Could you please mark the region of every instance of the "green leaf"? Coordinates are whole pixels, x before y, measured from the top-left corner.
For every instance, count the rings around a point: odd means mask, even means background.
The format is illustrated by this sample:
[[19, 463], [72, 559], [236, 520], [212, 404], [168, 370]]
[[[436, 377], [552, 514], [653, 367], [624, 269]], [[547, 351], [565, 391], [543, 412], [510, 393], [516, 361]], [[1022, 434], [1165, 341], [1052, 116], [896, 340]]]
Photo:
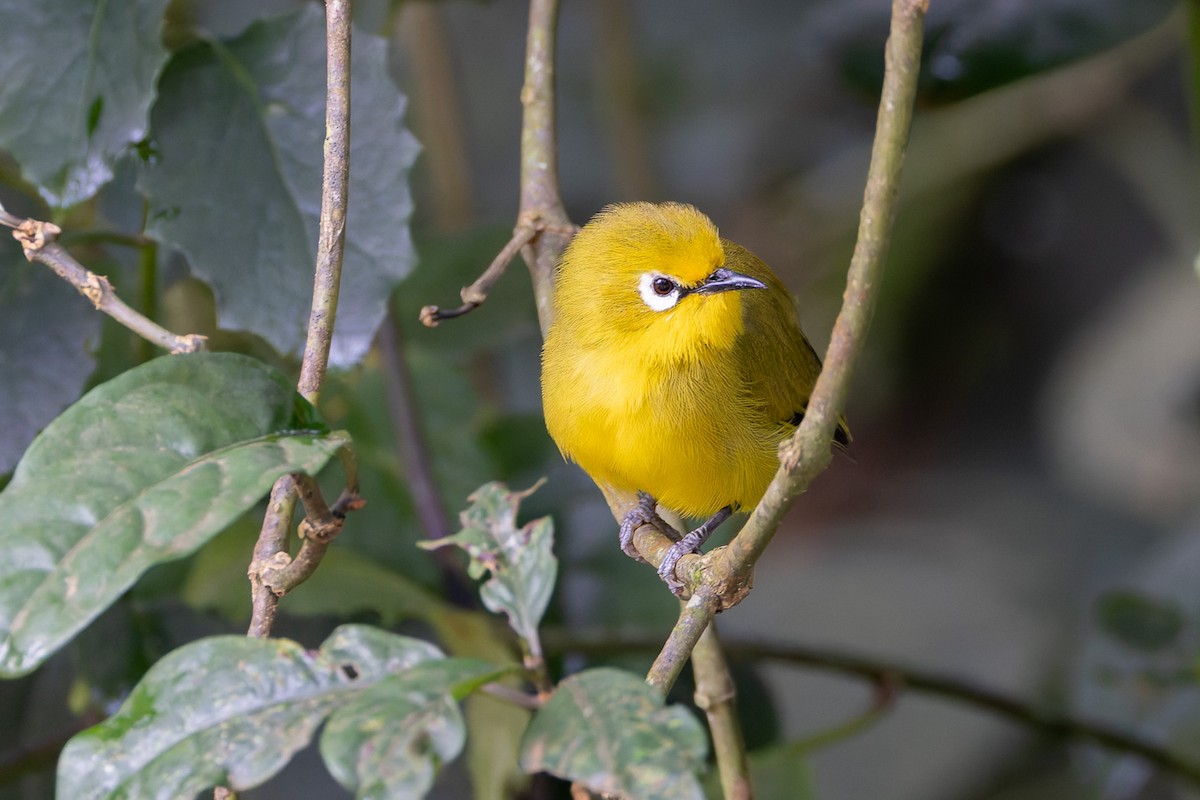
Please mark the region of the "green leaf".
[[360, 798], [420, 798], [429, 790], [441, 765], [457, 757], [466, 742], [466, 727], [457, 702], [472, 690], [509, 672], [487, 662], [470, 659], [441, 659], [423, 662], [380, 683], [348, 702], [331, 716], [321, 737], [320, 749], [327, 765], [336, 779]]
[[89, 198], [112, 177], [114, 161], [146, 135], [148, 110], [153, 100], [155, 82], [168, 56], [160, 40], [163, 12], [169, 0], [127, 0], [118, 3], [101, 0], [0, 0], [0, 117], [0, 144], [20, 163], [24, 176], [36, 185], [49, 203], [68, 207]]
[[640, 677], [618, 669], [598, 668], [578, 673], [561, 682], [548, 702], [534, 716], [522, 742], [522, 767], [529, 772], [546, 771], [566, 780], [579, 781], [592, 790], [634, 798], [672, 800], [704, 797], [697, 775], [704, 763], [708, 740], [699, 722], [682, 706], [665, 707], [663, 698]]
[[78, 397], [95, 365], [86, 345], [99, 334], [100, 316], [82, 296], [43, 266], [26, 262], [19, 247], [10, 239], [0, 251], [0, 374], [14, 377], [0, 382], [0, 447], [0, 474], [9, 473], [35, 435], [59, 413]]
[[[351, 739], [367, 750], [377, 743], [366, 719], [371, 705], [362, 698], [376, 691], [394, 697], [388, 686], [405, 683], [407, 671], [424, 664], [411, 697], [434, 697], [433, 684], [444, 687], [443, 699], [452, 692], [467, 691], [496, 670], [488, 664], [442, 660], [436, 646], [364, 626], [348, 625], [338, 628], [315, 653], [292, 641], [226, 636], [200, 640], [174, 651], [152, 667], [117, 713], [107, 721], [71, 739], [59, 761], [58, 796], [75, 799], [126, 798], [176, 800], [220, 783], [241, 791], [267, 780], [307, 743], [323, 720], [334, 711], [338, 732], [332, 735], [338, 758], [355, 758]], [[442, 718], [431, 717], [418, 721], [443, 726]], [[389, 721], [381, 735], [396, 733]], [[409, 731], [420, 738], [420, 729]]]
[[519, 529], [516, 524], [519, 505], [537, 486], [525, 492], [510, 492], [502, 483], [494, 482], [481, 487], [468, 498], [473, 504], [459, 515], [463, 530], [451, 536], [421, 544], [426, 550], [450, 544], [460, 546], [470, 557], [469, 574], [475, 578], [491, 573], [479, 592], [486, 608], [496, 613], [505, 613], [513, 630], [528, 643], [537, 641], [537, 628], [550, 600], [557, 572], [557, 562], [553, 555], [553, 524], [549, 517], [538, 519]]
[[1176, 603], [1160, 600], [1138, 592], [1130, 591], [1115, 591], [1106, 594], [1099, 599], [1096, 608], [1098, 622], [1106, 633], [1121, 644], [1132, 649], [1148, 652], [1163, 650], [1175, 643], [1185, 624], [1184, 614]]
[[56, 420], [32, 444], [0, 498], [0, 674], [17, 675], [33, 669], [121, 595], [148, 567], [189, 554], [260, 499], [279, 475], [296, 471], [315, 473], [347, 440], [342, 434], [270, 433], [291, 426], [295, 394], [281, 374], [250, 358], [232, 354], [199, 354], [158, 358], [94, 389]]
[[[285, 353], [301, 351], [310, 305], [320, 206], [325, 92], [325, 25], [320, 7], [307, 3], [302, 11], [256, 23], [232, 42], [203, 42], [178, 53], [164, 71], [151, 121], [154, 150], [138, 183], [151, 205], [147, 234], [185, 253], [194, 272], [214, 288], [221, 326], [255, 332]], [[353, 365], [366, 352], [392, 289], [410, 271], [414, 256], [406, 222], [412, 210], [406, 175], [419, 147], [402, 125], [404, 99], [387, 75], [386, 42], [359, 29], [355, 34], [352, 65], [352, 150], [344, 269], [331, 360], [334, 365]]]

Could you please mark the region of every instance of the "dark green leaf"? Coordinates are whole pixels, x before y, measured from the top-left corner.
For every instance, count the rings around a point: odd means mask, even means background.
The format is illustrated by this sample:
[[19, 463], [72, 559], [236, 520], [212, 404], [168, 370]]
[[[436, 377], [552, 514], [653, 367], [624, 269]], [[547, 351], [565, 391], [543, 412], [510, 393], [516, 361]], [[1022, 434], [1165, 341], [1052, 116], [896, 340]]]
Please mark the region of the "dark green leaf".
[[[339, 778], [349, 785], [365, 783], [358, 796], [396, 797], [401, 778], [423, 768], [430, 779], [440, 757], [453, 757], [461, 747], [461, 721], [454, 700], [503, 672], [484, 662], [441, 659], [438, 649], [426, 643], [359, 626], [344, 626], [334, 633], [316, 654], [306, 654], [291, 642], [254, 641], [232, 636], [205, 640], [179, 650], [154, 667], [115, 718], [75, 739], [65, 752], [60, 768], [60, 789], [73, 797], [184, 797], [218, 781], [244, 789], [266, 779], [306, 742], [325, 715], [336, 708], [322, 743]], [[381, 763], [379, 757], [402, 742], [421, 749], [457, 736], [459, 746], [434, 752], [406, 751], [407, 763]], [[102, 785], [94, 787], [85, 780], [96, 763], [112, 765]], [[222, 703], [213, 706], [209, 679], [222, 687]], [[203, 678], [188, 680], [195, 672]]]
[[494, 482], [483, 486], [470, 496], [471, 506], [459, 515], [464, 530], [449, 537], [420, 544], [429, 549], [451, 544], [461, 547], [470, 556], [469, 573], [476, 578], [491, 573], [480, 592], [484, 605], [493, 612], [506, 614], [514, 631], [527, 642], [537, 641], [537, 628], [549, 602], [557, 573], [557, 562], [553, 555], [553, 523], [547, 516], [518, 529], [516, 522], [520, 503], [533, 489], [523, 492], [510, 492], [503, 484]]
[[665, 707], [662, 697], [635, 674], [609, 668], [598, 668], [579, 673], [561, 682], [548, 702], [535, 714], [522, 743], [522, 767], [529, 772], [546, 771], [566, 780], [579, 781], [594, 791], [609, 792], [628, 797], [667, 800], [703, 797], [697, 774], [704, 763], [708, 739], [698, 721], [682, 706]]
[[[59, 763], [58, 794], [76, 800], [123, 798], [177, 800], [222, 782], [239, 791], [257, 785], [279, 770], [295, 752], [307, 744], [318, 725], [333, 711], [339, 728], [335, 744], [346, 748], [337, 755], [354, 758], [349, 745], [366, 713], [360, 698], [394, 682], [404, 685], [406, 671], [427, 662], [413, 696], [433, 697], [438, 675], [446, 697], [456, 690], [467, 691], [495, 670], [479, 662], [445, 661], [433, 645], [364, 626], [345, 625], [335, 631], [316, 653], [287, 640], [260, 640], [231, 635], [201, 640], [174, 651], [151, 669], [111, 719], [75, 737], [65, 748]], [[356, 740], [365, 748], [373, 746], [370, 736]], [[444, 723], [440, 718], [425, 718], [421, 722]]]
[[1184, 614], [1176, 603], [1160, 600], [1134, 591], [1115, 591], [1102, 596], [1097, 604], [1096, 611], [1099, 623], [1107, 634], [1129, 648], [1150, 652], [1161, 650], [1173, 644], [1177, 639], [1184, 626], [1185, 621]]
[[0, 117], [0, 146], [9, 151], [21, 165], [22, 171], [52, 205], [71, 206], [92, 196], [112, 175], [114, 161], [146, 134], [148, 110], [153, 100], [155, 81], [168, 55], [160, 40], [163, 12], [169, 0], [127, 0], [118, 3], [99, 0], [0, 0]]
[[[177, 54], [165, 70], [151, 121], [155, 152], [138, 183], [151, 203], [149, 235], [184, 252], [196, 274], [213, 286], [222, 327], [255, 331], [283, 352], [296, 353], [302, 348], [310, 304], [320, 205], [325, 85], [325, 27], [320, 7], [308, 3], [302, 11], [252, 25], [245, 34], [227, 43], [201, 43]], [[404, 99], [387, 75], [385, 41], [357, 30], [353, 50], [353, 139], [344, 271], [331, 359], [336, 365], [352, 365], [366, 352], [394, 285], [410, 270], [414, 257], [406, 222], [411, 210], [406, 173], [418, 150], [414, 139], [402, 126]]]
[[0, 474], [9, 473], [35, 435], [59, 413], [77, 398], [94, 366], [87, 344], [98, 336], [101, 317], [82, 296], [43, 266], [26, 262], [19, 247], [10, 240], [0, 248], [0, 374], [11, 377], [0, 382]]
[[29, 448], [0, 499], [0, 647], [0, 674], [17, 675], [33, 669], [124, 592], [148, 567], [189, 554], [258, 501], [278, 476], [291, 471], [317, 472], [346, 440], [343, 434], [270, 434], [287, 427], [293, 416], [295, 394], [283, 376], [255, 360], [232, 354], [199, 354], [158, 358], [92, 390], [48, 427]]

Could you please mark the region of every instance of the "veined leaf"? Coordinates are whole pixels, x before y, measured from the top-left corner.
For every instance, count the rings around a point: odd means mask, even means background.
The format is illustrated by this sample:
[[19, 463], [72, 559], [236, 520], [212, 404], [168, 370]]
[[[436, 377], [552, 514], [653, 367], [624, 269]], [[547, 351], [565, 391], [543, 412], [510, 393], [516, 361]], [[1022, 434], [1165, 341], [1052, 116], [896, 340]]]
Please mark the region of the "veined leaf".
[[343, 433], [277, 432], [291, 427], [298, 397], [281, 374], [252, 359], [234, 354], [198, 354], [158, 358], [94, 389], [46, 428], [30, 447], [0, 498], [0, 675], [19, 675], [33, 669], [115, 600], [151, 565], [188, 555], [260, 499], [280, 475], [296, 471], [315, 473], [347, 440]]
[[704, 796], [697, 775], [704, 762], [708, 741], [700, 724], [683, 706], [665, 706], [663, 698], [638, 675], [612, 668], [597, 668], [578, 673], [561, 682], [548, 702], [534, 716], [522, 743], [522, 766], [529, 772], [546, 771], [566, 780], [579, 781], [593, 791], [613, 793], [630, 798], [655, 798], [659, 800], [698, 800]]
[[[147, 234], [185, 254], [195, 274], [213, 286], [221, 326], [256, 332], [282, 352], [298, 353], [303, 344], [310, 303], [320, 210], [326, 69], [324, 12], [309, 3], [301, 11], [259, 22], [231, 42], [204, 42], [177, 53], [161, 76], [161, 96], [151, 116], [154, 156], [148, 160], [138, 185], [152, 204]], [[407, 226], [412, 207], [406, 176], [419, 147], [402, 125], [405, 99], [387, 75], [386, 42], [356, 29], [352, 54], [352, 142], [344, 269], [331, 360], [336, 365], [352, 365], [367, 351], [392, 289], [407, 274], [415, 258]]]
[[19, 163], [24, 174], [53, 206], [71, 206], [89, 198], [112, 177], [114, 162], [131, 146], [146, 137], [148, 110], [154, 98], [155, 82], [169, 55], [161, 42], [162, 17], [169, 0], [124, 0], [118, 3], [101, 0], [0, 0], [0, 31], [4, 31], [0, 53], [0, 146], [10, 152]]
[[[496, 675], [496, 668], [483, 662], [444, 658], [434, 645], [364, 626], [348, 625], [336, 629], [317, 652], [307, 651], [294, 641], [225, 636], [201, 640], [176, 650], [151, 668], [119, 711], [111, 719], [73, 738], [63, 751], [58, 770], [58, 796], [75, 800], [126, 798], [176, 800], [220, 783], [241, 791], [267, 780], [310, 740], [317, 727], [333, 713], [322, 747], [337, 776], [350, 785], [367, 783], [376, 794], [360, 789], [359, 797], [419, 797], [392, 791], [392, 776], [432, 770], [458, 752], [449, 740], [463, 735], [454, 700]], [[380, 764], [374, 759], [386, 751], [404, 763]], [[404, 719], [380, 719], [380, 712], [400, 712]], [[401, 741], [419, 746], [401, 753], [394, 745]], [[428, 746], [435, 737], [441, 748]]]

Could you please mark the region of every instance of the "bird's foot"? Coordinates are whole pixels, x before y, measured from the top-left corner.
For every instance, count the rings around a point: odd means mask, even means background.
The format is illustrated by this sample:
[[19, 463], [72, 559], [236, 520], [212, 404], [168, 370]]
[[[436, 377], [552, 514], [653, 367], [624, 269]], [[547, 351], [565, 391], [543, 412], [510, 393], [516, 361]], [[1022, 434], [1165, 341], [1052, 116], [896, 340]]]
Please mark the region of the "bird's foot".
[[638, 492], [638, 504], [628, 511], [620, 524], [619, 540], [622, 551], [628, 556], [637, 561], [645, 563], [645, 559], [640, 555], [633, 542], [633, 535], [637, 528], [644, 524], [650, 524], [674, 542], [681, 541], [682, 534], [659, 516], [656, 510], [656, 499], [643, 492]]
[[727, 506], [717, 512], [697, 528], [691, 531], [676, 542], [667, 552], [658, 569], [658, 574], [676, 596], [681, 598], [685, 585], [676, 577], [675, 568], [681, 557], [688, 554], [698, 554], [702, 545], [711, 535], [732, 513], [731, 507]]

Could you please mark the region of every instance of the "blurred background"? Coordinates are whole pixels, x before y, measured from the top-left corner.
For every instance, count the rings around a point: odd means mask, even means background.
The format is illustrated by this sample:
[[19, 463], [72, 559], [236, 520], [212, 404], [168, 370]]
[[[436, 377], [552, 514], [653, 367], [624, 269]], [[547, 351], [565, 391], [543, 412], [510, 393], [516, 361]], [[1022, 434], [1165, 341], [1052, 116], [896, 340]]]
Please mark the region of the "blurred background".
[[[903, 199], [878, 312], [848, 407], [856, 442], [797, 504], [759, 570], [751, 599], [719, 619], [725, 638], [826, 647], [960, 678], [1049, 710], [1112, 723], [1200, 758], [1200, 581], [1200, 285], [1194, 265], [1200, 238], [1191, 118], [1196, 102], [1184, 9], [1168, 2], [993, 2], [934, 0], [929, 18], [923, 87], [905, 170]], [[881, 0], [814, 2], [566, 3], [562, 11], [559, 67], [560, 173], [567, 210], [579, 224], [614, 199], [672, 199], [694, 203], [774, 267], [797, 296], [807, 333], [821, 351], [839, 306], [867, 165], [889, 6]], [[523, 16], [512, 3], [409, 5], [399, 18], [398, 73], [413, 97], [413, 125], [425, 148], [417, 185], [418, 231], [511, 224], [516, 193]], [[907, 692], [856, 734], [807, 751], [814, 796], [825, 798], [1173, 798], [1186, 793], [1138, 762], [1071, 748], [960, 704]], [[533, 501], [554, 504], [567, 573], [557, 602], [565, 626], [618, 634], [673, 619], [674, 609], [645, 570], [623, 562], [612, 543], [613, 524], [596, 491], [577, 470], [555, 466], [551, 455], [548, 486]], [[871, 706], [870, 685], [817, 670], [743, 662], [749, 735], [755, 744], [818, 738]], [[536, 332], [489, 358], [490, 385], [507, 407], [536, 411]], [[462, 322], [494, 330], [495, 307]], [[444, 336], [444, 328], [412, 333], [414, 347]]]
[[[1194, 150], [1200, 5], [1145, 0], [932, 0], [921, 91], [882, 296], [847, 410], [856, 441], [797, 503], [757, 572], [753, 595], [718, 621], [733, 654], [751, 748], [800, 772], [808, 796], [832, 800], [1045, 800], [1200, 797], [1142, 761], [1049, 737], [959, 702], [907, 690], [880, 707], [869, 683], [820, 668], [737, 658], [739, 642], [840, 652], [1005, 693], [1037, 710], [1113, 724], [1200, 764], [1200, 196]], [[469, 596], [453, 562], [413, 548], [419, 537], [449, 532], [474, 487], [500, 477], [519, 489], [549, 477], [524, 508], [555, 517], [561, 577], [548, 638], [559, 643], [559, 669], [579, 669], [585, 656], [644, 670], [654, 651], [629, 652], [624, 642], [664, 638], [678, 608], [650, 570], [626, 560], [616, 545], [616, 525], [588, 478], [558, 457], [541, 424], [537, 370], [540, 341], [527, 277], [517, 262], [485, 307], [433, 330], [415, 323], [422, 304], [451, 305], [508, 238], [517, 210], [525, 3], [449, 1], [357, 4], [360, 27], [389, 37], [395, 78], [409, 96], [410, 124], [424, 149], [413, 175], [418, 266], [395, 298], [395, 317], [363, 368], [341, 375], [323, 397], [326, 418], [356, 434], [370, 503], [337, 543], [346, 558], [284, 602], [280, 633], [309, 642], [346, 616], [393, 624], [404, 615], [391, 575], [459, 601]], [[807, 335], [822, 352], [844, 288], [873, 131], [889, 5], [885, 0], [744, 0], [737, 2], [564, 2], [558, 61], [559, 170], [566, 209], [580, 225], [606, 203], [625, 199], [679, 200], [700, 206], [723, 232], [767, 260], [797, 297]], [[21, 719], [22, 774], [0, 787], [0, 797], [48, 797], [49, 773], [27, 765], [66, 723], [71, 690], [113, 695], [161, 652], [202, 633], [243, 629], [246, 603], [240, 590], [253, 517], [190, 560], [158, 569], [85, 635], [133, 643], [114, 665], [86, 664], [98, 678], [81, 690], [79, 652], [63, 654], [35, 676], [0, 686], [0, 703]], [[315, 759], [302, 760], [250, 798], [343, 796]], [[263, 10], [230, 1], [178, 4], [198, 24], [233, 36]], [[163, 289], [166, 314], [197, 321], [195, 286], [184, 279]], [[453, 770], [439, 782], [440, 797], [468, 796]]]

